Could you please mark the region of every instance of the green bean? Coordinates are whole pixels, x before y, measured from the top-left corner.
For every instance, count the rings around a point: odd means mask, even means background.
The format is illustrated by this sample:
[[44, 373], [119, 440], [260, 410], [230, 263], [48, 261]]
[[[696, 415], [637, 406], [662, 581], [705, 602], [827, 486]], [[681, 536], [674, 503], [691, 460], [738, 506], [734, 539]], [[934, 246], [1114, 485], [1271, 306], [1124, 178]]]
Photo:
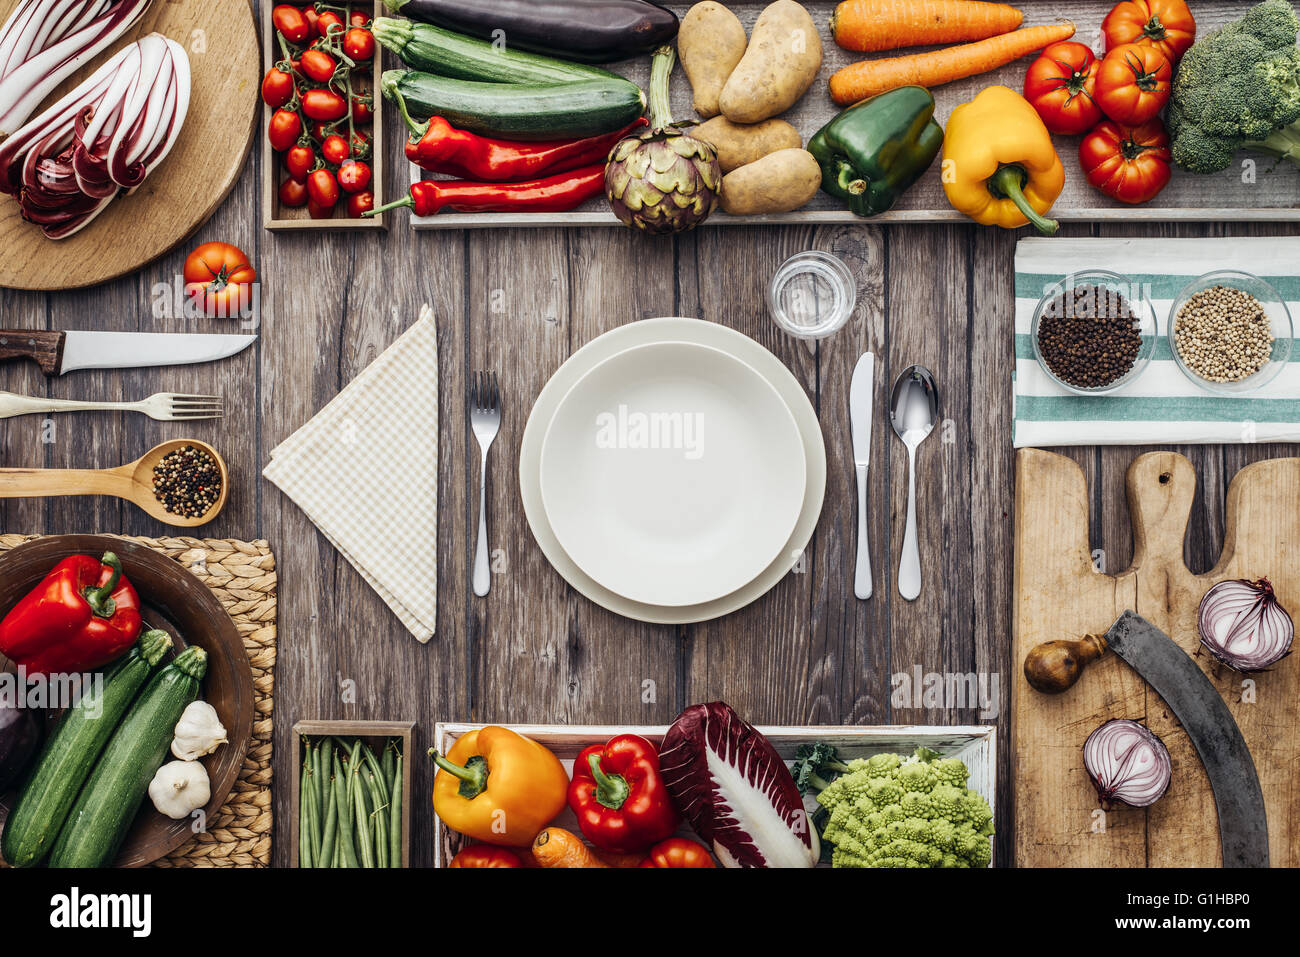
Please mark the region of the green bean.
[[315, 766], [317, 772], [318, 783], [317, 792], [317, 806], [323, 814], [326, 807], [326, 798], [328, 793], [329, 777], [329, 770], [331, 766], [332, 744], [332, 739], [327, 736], [318, 739]]
[[307, 798], [309, 821], [309, 832], [311, 848], [311, 863], [307, 866], [312, 867], [318, 866], [321, 858], [321, 810], [317, 803], [316, 781], [319, 775], [314, 765], [314, 758], [311, 772], [312, 780], [306, 796]]
[[371, 749], [367, 746], [363, 746], [363, 755], [370, 770], [376, 779], [379, 793], [383, 804], [387, 804], [389, 799], [387, 779], [383, 774], [381, 766]]
[[366, 782], [370, 793], [373, 810], [367, 823], [374, 840], [377, 868], [389, 868], [389, 845], [386, 826], [388, 805], [381, 795], [376, 775], [369, 769], [366, 773]]
[[383, 780], [389, 783], [391, 796], [391, 784], [393, 777], [393, 759], [392, 738], [386, 740], [382, 752], [381, 766], [383, 773]]
[[401, 754], [397, 753], [395, 758], [392, 791], [390, 802], [389, 829], [390, 861], [393, 867], [403, 867], [402, 814], [402, 769], [403, 759]]
[[[327, 794], [324, 817], [321, 851], [316, 861], [316, 866], [325, 868], [332, 867], [336, 854], [337, 812], [337, 805], [332, 776], [325, 783]], [[324, 779], [326, 773], [322, 770], [319, 775]], [[324, 759], [325, 755], [318, 755], [318, 759]]]
[[310, 776], [311, 768], [311, 749], [309, 740], [304, 739], [306, 750], [301, 769], [299, 802], [300, 806], [299, 833], [299, 867], [308, 868], [313, 867], [309, 794], [312, 784]]
[[354, 868], [358, 866], [353, 833], [353, 813], [351, 795], [348, 785], [349, 779], [347, 769], [337, 753], [333, 759], [335, 772], [334, 779], [334, 787], [338, 812], [336, 847], [339, 853], [341, 868]]
[[353, 794], [355, 820], [354, 826], [361, 864], [365, 868], [375, 868], [373, 837], [370, 826], [369, 809], [366, 801], [360, 767], [355, 767], [349, 771], [351, 779], [350, 784]]

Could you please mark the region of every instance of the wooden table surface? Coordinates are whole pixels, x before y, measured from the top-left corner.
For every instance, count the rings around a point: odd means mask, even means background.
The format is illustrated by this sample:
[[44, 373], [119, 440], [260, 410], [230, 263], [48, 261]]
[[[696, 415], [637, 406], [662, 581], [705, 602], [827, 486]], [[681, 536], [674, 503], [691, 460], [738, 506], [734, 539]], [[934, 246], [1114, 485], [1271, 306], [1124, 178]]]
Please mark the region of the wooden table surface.
[[[1010, 861], [1009, 734], [1013, 468], [1010, 401], [1013, 234], [971, 225], [709, 228], [675, 239], [651, 239], [616, 229], [413, 233], [399, 212], [387, 232], [272, 234], [261, 229], [260, 136], [241, 181], [214, 218], [178, 250], [131, 277], [80, 293], [37, 294], [0, 290], [0, 320], [6, 328], [237, 332], [223, 321], [170, 318], [165, 304], [189, 249], [202, 240], [232, 241], [253, 256], [263, 278], [260, 342], [240, 356], [209, 366], [113, 372], [79, 372], [47, 383], [33, 364], [0, 366], [0, 389], [80, 399], [136, 399], [161, 390], [221, 393], [227, 398], [227, 419], [189, 426], [105, 413], [0, 421], [4, 467], [109, 467], [133, 459], [162, 439], [188, 435], [209, 441], [227, 457], [233, 478], [229, 506], [201, 536], [270, 540], [280, 575], [276, 727], [276, 864], [286, 865], [293, 722], [304, 718], [415, 719], [413, 864], [432, 862], [431, 762], [423, 758], [436, 721], [668, 724], [686, 704], [724, 698], [751, 722], [772, 724], [989, 723], [974, 709], [911, 708], [891, 704], [891, 674], [911, 671], [997, 674], [1001, 685], [998, 858]], [[830, 462], [826, 504], [804, 565], [754, 605], [718, 621], [678, 629], [623, 620], [575, 594], [541, 556], [524, 520], [516, 478], [518, 443], [534, 397], [565, 358], [596, 335], [629, 321], [664, 315], [695, 316], [740, 329], [780, 356], [804, 385], [820, 414]], [[298, 509], [260, 476], [272, 448], [296, 430], [413, 322], [422, 302], [432, 303], [439, 325], [442, 409], [439, 538], [438, 636], [420, 646]], [[858, 279], [859, 306], [850, 326], [816, 349], [782, 335], [766, 313], [765, 285], [785, 257], [811, 247], [844, 258]], [[883, 417], [887, 383], [914, 361], [934, 370], [941, 390], [943, 426], [920, 449], [918, 488], [924, 591], [914, 604], [897, 597], [893, 574], [902, 541], [906, 458]], [[877, 352], [877, 422], [869, 493], [877, 595], [866, 603], [853, 597], [854, 495], [847, 403], [852, 366], [865, 349]], [[474, 598], [469, 582], [477, 504], [477, 454], [464, 412], [468, 369], [499, 371], [506, 414], [490, 463], [491, 544], [506, 558], [487, 600]], [[2, 532], [169, 534], [133, 506], [109, 499], [49, 499], [0, 502]], [[1288, 446], [1184, 447], [1201, 480], [1185, 548], [1194, 573], [1211, 567], [1221, 546], [1226, 482], [1247, 462], [1288, 453]], [[1128, 567], [1132, 543], [1123, 486], [1127, 465], [1144, 447], [1066, 449], [1086, 470], [1093, 492], [1092, 539], [1112, 571]], [[1296, 235], [1297, 226], [1067, 226], [1065, 235], [1140, 236]], [[396, 136], [388, 143], [390, 196], [406, 188]], [[355, 702], [342, 700], [348, 681], [355, 682]]]

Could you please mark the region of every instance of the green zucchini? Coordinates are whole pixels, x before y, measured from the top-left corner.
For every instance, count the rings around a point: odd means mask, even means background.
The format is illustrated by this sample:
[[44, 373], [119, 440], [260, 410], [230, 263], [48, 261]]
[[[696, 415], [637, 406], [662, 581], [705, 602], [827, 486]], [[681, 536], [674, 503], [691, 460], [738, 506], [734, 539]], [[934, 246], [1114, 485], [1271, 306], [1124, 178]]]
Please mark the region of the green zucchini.
[[171, 637], [161, 630], [151, 630], [142, 635], [135, 645], [105, 671], [101, 682], [87, 690], [76, 703], [64, 712], [20, 792], [0, 837], [0, 848], [6, 861], [13, 867], [36, 866], [48, 853], [102, 750], [157, 664], [172, 647]]
[[629, 82], [584, 81], [561, 84], [501, 84], [464, 81], [416, 71], [389, 71], [382, 74], [382, 93], [410, 118], [425, 120], [437, 115], [446, 119], [452, 126], [481, 135], [521, 140], [556, 140], [584, 138], [614, 132], [633, 123], [643, 114], [646, 102], [642, 89]]
[[571, 63], [470, 37], [432, 25], [409, 20], [380, 17], [374, 21], [372, 27], [375, 39], [398, 56], [412, 69], [465, 80], [499, 83], [563, 83], [586, 80], [623, 80], [618, 75], [598, 67]]
[[48, 862], [51, 867], [97, 868], [109, 865], [115, 857], [147, 792], [149, 783], [166, 758], [176, 725], [186, 707], [198, 697], [199, 686], [207, 666], [207, 653], [196, 645], [185, 649], [150, 681], [105, 748], [55, 843]]

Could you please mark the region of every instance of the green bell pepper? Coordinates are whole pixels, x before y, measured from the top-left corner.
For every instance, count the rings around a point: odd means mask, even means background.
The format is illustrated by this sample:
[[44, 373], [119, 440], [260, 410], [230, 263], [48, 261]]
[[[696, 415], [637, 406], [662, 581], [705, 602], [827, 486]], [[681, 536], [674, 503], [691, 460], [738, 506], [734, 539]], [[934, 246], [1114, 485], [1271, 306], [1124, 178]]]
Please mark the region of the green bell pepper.
[[919, 86], [906, 86], [877, 95], [844, 110], [813, 137], [808, 147], [823, 169], [823, 191], [846, 201], [853, 214], [865, 217], [885, 212], [930, 166], [941, 149], [944, 131], [933, 117], [935, 105], [931, 92]]

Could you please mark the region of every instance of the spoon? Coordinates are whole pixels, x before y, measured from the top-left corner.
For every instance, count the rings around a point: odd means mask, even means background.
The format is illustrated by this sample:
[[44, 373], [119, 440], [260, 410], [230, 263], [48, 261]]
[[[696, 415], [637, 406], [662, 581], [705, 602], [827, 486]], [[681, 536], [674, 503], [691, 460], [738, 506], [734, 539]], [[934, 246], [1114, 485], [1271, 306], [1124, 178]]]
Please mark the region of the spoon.
[[[0, 468], [0, 498], [94, 495], [106, 495], [128, 500], [160, 522], [177, 527], [196, 527], [212, 521], [225, 505], [229, 487], [229, 477], [226, 465], [215, 449], [203, 442], [192, 439], [177, 439], [160, 444], [135, 461], [113, 469], [97, 470], [68, 470]], [[167, 511], [155, 495], [153, 487], [153, 469], [164, 456], [187, 445], [208, 452], [217, 464], [221, 478], [221, 491], [217, 500], [206, 513], [195, 518], [189, 518]]]
[[908, 482], [908, 502], [905, 535], [897, 582], [900, 595], [910, 601], [918, 598], [921, 588], [921, 575], [915, 506], [916, 500], [916, 455], [918, 446], [931, 432], [938, 418], [939, 402], [937, 388], [932, 373], [923, 366], [913, 365], [904, 370], [895, 383], [892, 394], [890, 416], [893, 429], [908, 449], [909, 459]]

